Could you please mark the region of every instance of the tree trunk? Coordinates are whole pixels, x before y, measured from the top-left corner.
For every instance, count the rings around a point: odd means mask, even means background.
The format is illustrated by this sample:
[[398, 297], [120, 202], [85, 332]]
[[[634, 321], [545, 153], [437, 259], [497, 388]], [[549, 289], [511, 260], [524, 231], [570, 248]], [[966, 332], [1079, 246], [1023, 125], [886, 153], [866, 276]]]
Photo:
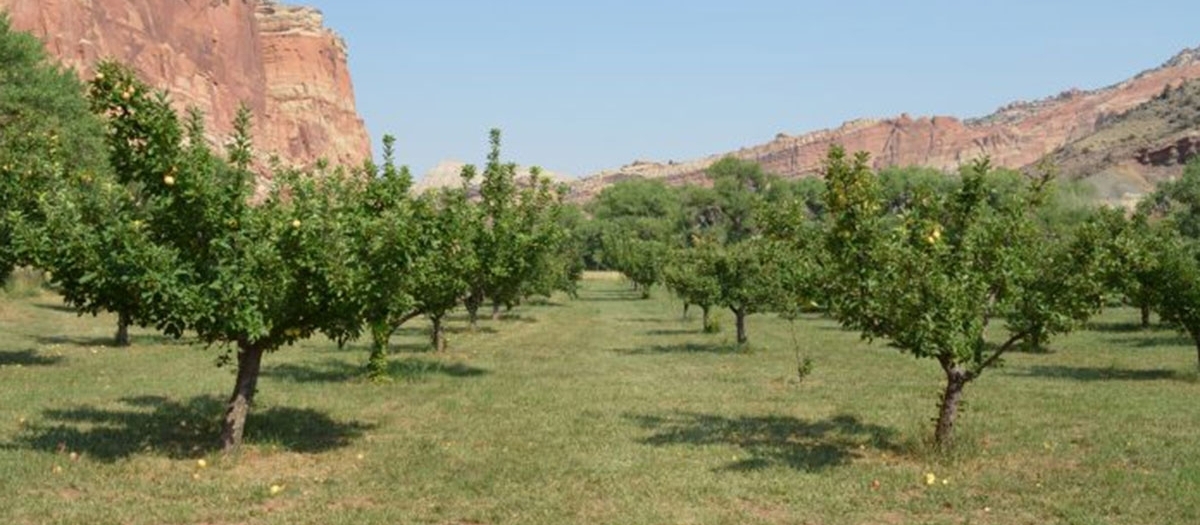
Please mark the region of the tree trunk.
[[131, 345], [129, 330], [131, 322], [127, 313], [119, 313], [118, 318], [118, 325], [115, 337], [115, 345], [119, 347], [127, 347]]
[[682, 319], [686, 320], [687, 318], [688, 320], [689, 312], [689, 307], [690, 307], [689, 303], [685, 302], [683, 304], [683, 312]]
[[246, 419], [255, 394], [264, 348], [258, 345], [239, 342], [237, 377], [235, 387], [227, 405], [223, 419], [221, 439], [223, 450], [227, 453], [234, 451], [239, 447], [242, 441]]
[[718, 331], [716, 326], [713, 323], [710, 313], [711, 307], [707, 305], [702, 305], [702, 329], [703, 333], [715, 333]]
[[499, 301], [493, 300], [492, 304], [492, 308], [491, 319], [494, 321], [499, 321], [501, 318], [501, 306]]
[[739, 346], [745, 345], [748, 341], [748, 337], [746, 329], [746, 312], [744, 308], [734, 309], [733, 310], [736, 320], [737, 342]]
[[1149, 329], [1151, 326], [1151, 310], [1149, 304], [1143, 304], [1140, 307], [1141, 329]]
[[478, 312], [483, 300], [482, 295], [476, 292], [473, 292], [468, 295], [464, 302], [466, 308], [468, 312], [469, 320], [469, 327], [472, 332], [478, 329]]
[[1200, 331], [1192, 332], [1193, 340], [1196, 345], [1197, 349], [1198, 369], [1200, 369]]
[[370, 326], [372, 341], [371, 351], [367, 365], [367, 369], [368, 377], [372, 379], [380, 379], [386, 376], [388, 372], [388, 364], [387, 353], [391, 330], [387, 322], [372, 322]]
[[431, 343], [434, 350], [439, 353], [444, 352], [447, 346], [441, 315], [434, 316], [430, 316], [432, 326], [431, 329]]
[[964, 387], [969, 380], [966, 371], [960, 366], [955, 365], [949, 366], [943, 365], [947, 379], [947, 384], [941, 401], [939, 405], [939, 415], [935, 432], [935, 445], [942, 450], [947, 450], [952, 443], [952, 434]]

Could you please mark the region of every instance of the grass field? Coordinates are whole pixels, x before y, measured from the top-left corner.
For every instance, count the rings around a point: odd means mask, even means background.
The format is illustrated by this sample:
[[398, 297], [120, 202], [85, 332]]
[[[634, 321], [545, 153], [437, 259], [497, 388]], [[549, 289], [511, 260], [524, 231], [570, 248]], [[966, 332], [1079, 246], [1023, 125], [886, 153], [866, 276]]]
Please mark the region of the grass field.
[[[1172, 330], [1138, 331], [1135, 311], [1109, 310], [1087, 330], [1053, 341], [1050, 354], [1018, 354], [968, 387], [954, 458], [933, 456], [925, 446], [942, 381], [935, 362], [914, 360], [815, 317], [791, 323], [767, 315], [750, 318], [751, 351], [733, 351], [732, 316], [720, 317], [725, 333], [701, 335], [699, 319], [681, 320], [681, 307], [662, 292], [643, 302], [619, 280], [598, 278], [586, 281], [579, 298], [517, 308], [505, 321], [485, 322], [480, 333], [464, 333], [457, 317], [447, 354], [429, 354], [421, 323], [394, 338], [393, 382], [373, 385], [359, 377], [367, 349], [315, 341], [268, 356], [242, 454], [225, 459], [215, 450], [217, 418], [233, 381], [231, 370], [213, 367], [219, 351], [136, 331], [134, 349], [108, 348], [113, 319], [74, 316], [49, 295], [0, 299], [0, 518], [5, 523], [231, 524], [235, 523], [616, 524], [812, 523], [1137, 524], [1200, 523], [1200, 407], [1194, 348]], [[797, 353], [813, 359], [812, 374], [798, 380]]]

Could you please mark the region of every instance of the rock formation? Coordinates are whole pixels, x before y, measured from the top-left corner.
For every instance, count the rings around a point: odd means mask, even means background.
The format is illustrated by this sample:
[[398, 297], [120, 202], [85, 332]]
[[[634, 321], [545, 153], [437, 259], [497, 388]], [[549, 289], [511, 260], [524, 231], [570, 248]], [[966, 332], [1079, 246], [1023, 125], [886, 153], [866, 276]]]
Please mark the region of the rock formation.
[[[905, 115], [888, 119], [851, 121], [838, 128], [795, 136], [781, 134], [768, 143], [735, 151], [731, 155], [759, 162], [768, 171], [789, 177], [811, 176], [817, 173], [829, 147], [839, 143], [849, 151], [869, 151], [877, 167], [915, 165], [951, 170], [980, 156], [989, 155], [996, 165], [1019, 168], [1035, 163], [1060, 147], [1093, 133], [1102, 122], [1137, 107], [1163, 92], [1165, 88], [1200, 77], [1200, 48], [1184, 51], [1163, 65], [1115, 85], [1093, 91], [1070, 90], [1045, 100], [1013, 103], [986, 117], [966, 120], [949, 117], [912, 117]], [[671, 183], [701, 182], [707, 167], [721, 158], [723, 154], [681, 163], [656, 163], [643, 161], [582, 179], [573, 186], [574, 197], [583, 201], [615, 181], [633, 176], [667, 179]]]
[[335, 163], [359, 163], [370, 156], [370, 142], [363, 122], [356, 110], [343, 40], [324, 26], [321, 13], [313, 9], [287, 6], [266, 0], [0, 0], [0, 10], [7, 11], [14, 27], [41, 36], [49, 52], [86, 76], [100, 59], [111, 57], [133, 66], [150, 85], [168, 91], [178, 107], [197, 106], [207, 114], [210, 135], [218, 143], [229, 134], [237, 107], [244, 102], [255, 113], [255, 147], [264, 155], [276, 155], [286, 163], [307, 164], [323, 158]]

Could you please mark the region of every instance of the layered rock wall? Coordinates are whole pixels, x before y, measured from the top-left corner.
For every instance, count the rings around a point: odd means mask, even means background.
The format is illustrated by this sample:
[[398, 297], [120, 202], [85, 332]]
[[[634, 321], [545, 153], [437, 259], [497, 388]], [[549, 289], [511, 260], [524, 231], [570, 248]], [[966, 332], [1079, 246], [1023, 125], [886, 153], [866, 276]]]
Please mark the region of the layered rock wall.
[[168, 91], [178, 107], [197, 106], [206, 113], [211, 136], [218, 143], [230, 133], [237, 108], [245, 102], [255, 114], [255, 143], [261, 155], [276, 155], [286, 163], [309, 164], [321, 158], [343, 163], [357, 163], [370, 156], [370, 143], [363, 121], [356, 112], [353, 90], [348, 71], [345, 45], [339, 37], [324, 27], [319, 11], [292, 7], [265, 0], [0, 0], [0, 10], [7, 11], [14, 28], [31, 32], [43, 39], [49, 52], [87, 76], [95, 64], [105, 58], [114, 58], [133, 66], [151, 86]]

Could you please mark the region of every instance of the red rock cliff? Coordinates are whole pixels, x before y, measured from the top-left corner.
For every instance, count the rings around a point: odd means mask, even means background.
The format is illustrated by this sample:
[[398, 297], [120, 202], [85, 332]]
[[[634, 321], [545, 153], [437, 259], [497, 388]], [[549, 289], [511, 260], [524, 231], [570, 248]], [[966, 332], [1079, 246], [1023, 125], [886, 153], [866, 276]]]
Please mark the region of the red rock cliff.
[[[741, 158], [758, 162], [768, 171], [790, 177], [808, 176], [818, 173], [830, 145], [840, 144], [850, 151], [868, 151], [877, 167], [918, 165], [950, 170], [987, 154], [995, 164], [1015, 168], [1028, 166], [1065, 144], [1094, 132], [1100, 119], [1128, 111], [1162, 92], [1165, 86], [1174, 86], [1186, 80], [1200, 78], [1200, 48], [1184, 51], [1163, 65], [1115, 85], [1093, 91], [1070, 90], [1054, 97], [1034, 102], [1013, 103], [984, 118], [965, 120], [949, 117], [929, 117], [913, 118], [906, 115], [891, 119], [851, 121], [836, 129], [819, 131], [797, 136], [779, 135], [772, 142], [728, 153]], [[633, 176], [665, 179], [671, 183], [702, 182], [706, 168], [724, 155], [715, 156], [679, 163], [636, 162], [630, 165], [582, 179], [573, 185], [574, 199], [588, 199], [608, 184]]]
[[344, 42], [324, 26], [321, 14], [313, 9], [287, 6], [268, 0], [0, 0], [0, 8], [7, 11], [15, 28], [30, 31], [42, 38], [50, 52], [86, 75], [100, 58], [112, 57], [134, 66], [152, 86], [167, 90], [179, 107], [194, 105], [207, 112], [210, 133], [217, 142], [228, 135], [238, 105], [246, 102], [255, 114], [255, 142], [260, 153], [273, 154], [290, 163], [308, 164], [320, 158], [342, 163], [358, 163], [370, 156], [370, 139], [356, 109]]

